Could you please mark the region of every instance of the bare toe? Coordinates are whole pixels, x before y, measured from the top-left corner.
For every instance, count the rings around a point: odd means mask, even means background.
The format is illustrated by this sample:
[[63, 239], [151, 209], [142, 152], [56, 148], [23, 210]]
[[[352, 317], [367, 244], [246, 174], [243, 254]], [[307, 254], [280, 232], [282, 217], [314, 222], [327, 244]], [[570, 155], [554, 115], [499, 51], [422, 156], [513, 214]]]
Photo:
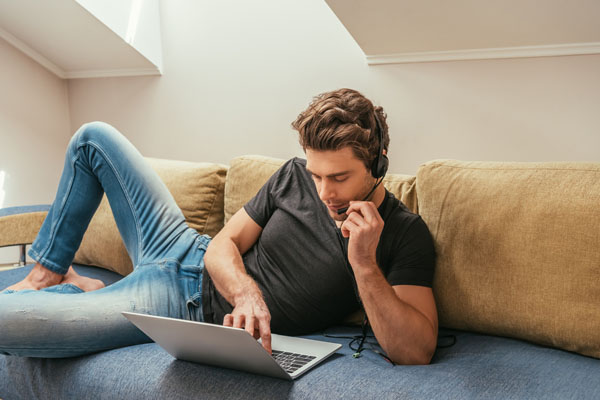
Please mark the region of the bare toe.
[[73, 271], [73, 273], [65, 275], [65, 279], [60, 283], [67, 283], [72, 284], [87, 292], [97, 290], [105, 287], [104, 283], [100, 280], [82, 276], [78, 274]]

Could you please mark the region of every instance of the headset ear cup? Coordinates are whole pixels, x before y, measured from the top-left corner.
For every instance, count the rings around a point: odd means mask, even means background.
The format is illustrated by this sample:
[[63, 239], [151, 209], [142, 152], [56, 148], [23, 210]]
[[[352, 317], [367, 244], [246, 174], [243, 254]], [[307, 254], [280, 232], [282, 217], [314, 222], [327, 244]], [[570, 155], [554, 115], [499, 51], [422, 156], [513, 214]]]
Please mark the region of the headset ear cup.
[[377, 155], [373, 161], [371, 168], [371, 172], [373, 177], [377, 179], [384, 177], [387, 171], [389, 164], [389, 160], [384, 153], [383, 134], [383, 126], [376, 112], [374, 115], [377, 127], [377, 135], [379, 146]]
[[380, 162], [380, 167], [378, 173], [379, 177], [383, 177], [386, 175], [389, 165], [389, 161], [388, 157], [384, 154], [382, 154], [379, 159], [380, 159], [379, 164]]
[[389, 160], [385, 154], [380, 154], [380, 156], [375, 159], [371, 167], [371, 173], [374, 178], [378, 179], [384, 177], [387, 171], [389, 164]]
[[379, 178], [378, 172], [379, 174], [380, 157], [376, 157], [373, 161], [371, 165], [371, 174], [375, 179]]

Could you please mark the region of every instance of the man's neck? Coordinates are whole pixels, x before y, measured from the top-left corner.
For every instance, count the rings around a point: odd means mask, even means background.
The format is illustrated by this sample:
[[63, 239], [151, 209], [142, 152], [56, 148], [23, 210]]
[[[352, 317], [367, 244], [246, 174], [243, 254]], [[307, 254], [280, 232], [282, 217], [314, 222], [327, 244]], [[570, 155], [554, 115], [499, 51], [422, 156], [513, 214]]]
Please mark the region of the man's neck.
[[372, 195], [370, 200], [374, 203], [377, 208], [379, 208], [383, 202], [385, 198], [385, 188], [382, 182], [376, 189]]

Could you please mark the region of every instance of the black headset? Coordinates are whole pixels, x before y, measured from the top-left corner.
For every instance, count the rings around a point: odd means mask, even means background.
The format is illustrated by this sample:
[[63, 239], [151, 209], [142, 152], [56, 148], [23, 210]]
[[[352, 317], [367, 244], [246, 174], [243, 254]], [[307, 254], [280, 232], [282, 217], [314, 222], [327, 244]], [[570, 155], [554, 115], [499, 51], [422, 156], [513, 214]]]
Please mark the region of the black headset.
[[[379, 147], [378, 152], [371, 166], [371, 173], [374, 178], [378, 180], [368, 194], [364, 197], [363, 201], [366, 201], [381, 183], [387, 171], [389, 164], [389, 160], [387, 156], [383, 154], [384, 146], [384, 135], [383, 126], [380, 121], [378, 117], [376, 112], [374, 113], [377, 125], [377, 134], [379, 142]], [[337, 210], [338, 215], [346, 213], [349, 207], [345, 207]]]
[[373, 177], [377, 179], [384, 177], [387, 171], [389, 164], [389, 160], [387, 156], [383, 154], [384, 146], [384, 133], [383, 126], [376, 112], [374, 114], [377, 126], [377, 134], [379, 142], [379, 148], [376, 156], [372, 164], [371, 169], [371, 173]]

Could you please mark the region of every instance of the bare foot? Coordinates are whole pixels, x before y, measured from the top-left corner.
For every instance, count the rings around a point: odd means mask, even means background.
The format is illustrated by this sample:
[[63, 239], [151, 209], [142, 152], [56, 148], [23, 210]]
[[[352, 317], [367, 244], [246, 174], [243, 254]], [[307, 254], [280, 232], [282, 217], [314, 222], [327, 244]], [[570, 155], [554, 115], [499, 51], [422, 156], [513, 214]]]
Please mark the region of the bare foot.
[[74, 285], [87, 292], [99, 289], [105, 287], [104, 283], [100, 280], [82, 276], [76, 273], [72, 266], [71, 266], [61, 282], [59, 283], [64, 284], [68, 283]]
[[16, 291], [28, 289], [38, 290], [59, 284], [64, 279], [63, 275], [51, 271], [40, 264], [37, 263], [25, 279], [5, 289], [8, 290], [12, 290]]

